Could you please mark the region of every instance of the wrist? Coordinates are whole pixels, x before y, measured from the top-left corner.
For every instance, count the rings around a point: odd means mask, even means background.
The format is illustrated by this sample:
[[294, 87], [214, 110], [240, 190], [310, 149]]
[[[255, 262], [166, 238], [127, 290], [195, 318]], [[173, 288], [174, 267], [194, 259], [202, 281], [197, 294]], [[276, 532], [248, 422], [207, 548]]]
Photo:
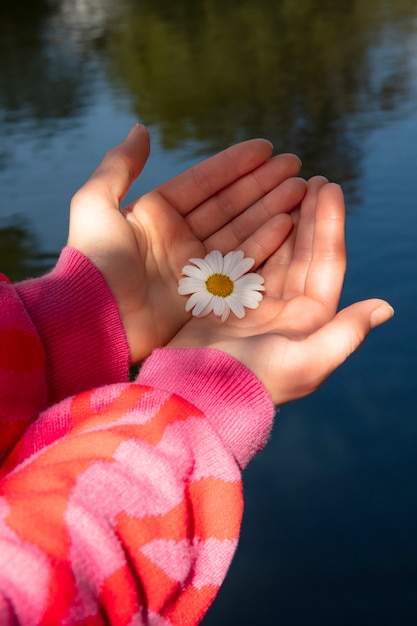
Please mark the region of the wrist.
[[156, 350], [143, 364], [136, 382], [142, 384], [157, 387], [178, 395], [187, 400], [205, 415], [235, 458], [240, 467], [244, 468], [255, 454], [265, 445], [271, 429], [274, 415], [274, 406], [267, 392], [259, 380], [240, 362], [223, 352], [215, 349], [187, 348], [166, 348]]
[[27, 280], [16, 285], [16, 289], [37, 330], [45, 350], [49, 398], [49, 403], [55, 402], [91, 387], [127, 380], [129, 352], [120, 316], [114, 299], [102, 275], [86, 257], [73, 248], [65, 248], [53, 270], [43, 278]]

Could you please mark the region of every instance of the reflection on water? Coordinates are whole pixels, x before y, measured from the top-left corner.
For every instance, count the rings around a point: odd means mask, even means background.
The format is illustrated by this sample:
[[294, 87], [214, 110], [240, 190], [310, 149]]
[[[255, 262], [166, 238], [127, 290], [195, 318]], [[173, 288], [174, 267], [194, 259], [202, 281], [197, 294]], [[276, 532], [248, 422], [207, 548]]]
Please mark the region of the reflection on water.
[[188, 0], [34, 0], [30, 3], [1, 3], [0, 15], [0, 269], [15, 280], [43, 271], [54, 259], [48, 254], [65, 244], [69, 199], [109, 147], [121, 139], [136, 118], [150, 125], [153, 147], [151, 162], [135, 189], [139, 194], [198, 159], [233, 142], [253, 136], [264, 136], [272, 140], [277, 151], [294, 151], [303, 158], [303, 175], [322, 173], [342, 184], [349, 200], [348, 242], [351, 255], [344, 302], [376, 294], [392, 301], [398, 314], [388, 327], [381, 330], [312, 397], [281, 409], [272, 441], [246, 473], [247, 505], [240, 549], [219, 598], [203, 623], [220, 625], [275, 624], [303, 626], [404, 625], [417, 623], [417, 609], [414, 598], [417, 579], [415, 426], [417, 275], [415, 259], [417, 233], [415, 165], [417, 161], [417, 8], [413, 0], [339, 0], [256, 0], [194, 2]]
[[121, 2], [95, 0], [50, 2], [39, 0], [23, 11], [9, 3], [1, 9], [0, 102], [3, 115], [40, 124], [77, 117], [93, 97], [96, 85], [93, 77], [104, 64], [112, 89], [126, 92], [136, 116], [147, 124], [157, 126], [164, 148], [178, 148], [191, 139], [199, 153], [221, 149], [225, 145], [249, 136], [267, 136], [273, 141], [277, 151], [290, 150], [302, 155], [306, 175], [326, 170], [331, 179], [353, 184], [359, 174], [362, 134], [373, 126], [387, 121], [396, 114], [396, 102], [412, 97], [414, 86], [410, 78], [410, 40], [414, 32], [415, 7], [413, 1], [375, 3], [346, 0], [335, 3], [312, 0], [274, 2], [270, 0], [242, 0], [239, 4], [215, 0], [203, 3], [125, 0]]
[[15, 219], [0, 228], [0, 263], [1, 273], [5, 274], [12, 282], [24, 280], [29, 277], [41, 276], [52, 268], [57, 259], [56, 253], [48, 253], [39, 249], [36, 237], [28, 228], [21, 225], [24, 221], [24, 218], [19, 219]]
[[[111, 33], [108, 43], [110, 52], [112, 81], [128, 86], [138, 116], [148, 122], [160, 126], [165, 147], [173, 147], [188, 138], [197, 138], [201, 149], [216, 150], [247, 135], [266, 135], [272, 139], [277, 150], [290, 149], [302, 155], [307, 173], [321, 171], [324, 164], [332, 180], [353, 181], [358, 175], [358, 165], [361, 154], [360, 133], [382, 119], [389, 119], [388, 111], [394, 113], [396, 97], [410, 89], [408, 51], [401, 43], [410, 28], [410, 18], [415, 16], [413, 2], [388, 3], [342, 1], [337, 3], [309, 1], [298, 2], [286, 1], [277, 2], [244, 0], [238, 3], [216, 1], [193, 5], [187, 2], [174, 4], [161, 1], [132, 3], [125, 29]], [[384, 62], [375, 66], [371, 60], [383, 54]], [[329, 170], [329, 152], [334, 155]]]

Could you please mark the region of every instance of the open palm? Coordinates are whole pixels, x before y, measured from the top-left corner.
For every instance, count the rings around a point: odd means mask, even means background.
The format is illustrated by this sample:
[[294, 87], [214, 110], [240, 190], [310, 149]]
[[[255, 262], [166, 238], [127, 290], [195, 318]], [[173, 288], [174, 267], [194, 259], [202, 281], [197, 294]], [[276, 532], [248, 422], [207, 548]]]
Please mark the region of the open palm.
[[203, 256], [213, 248], [225, 252], [239, 247], [248, 256], [255, 257], [257, 267], [273, 253], [291, 228], [291, 221], [286, 214], [300, 203], [305, 193], [307, 183], [297, 177], [301, 162], [292, 154], [271, 158], [272, 147], [266, 140], [258, 139], [243, 142], [195, 166], [121, 209], [121, 203], [132, 183], [142, 170], [149, 155], [149, 136], [144, 126], [136, 125], [122, 144], [110, 150], [96, 171], [72, 199], [68, 244], [83, 252], [102, 272], [117, 301], [129, 343], [132, 362], [139, 362], [155, 348], [166, 344], [191, 316], [185, 312], [183, 300], [176, 291], [182, 266], [193, 256]]
[[299, 209], [293, 212], [294, 228], [281, 247], [271, 255], [262, 268], [266, 289], [265, 296], [258, 309], [249, 311], [242, 320], [230, 315], [225, 324], [212, 315], [190, 321], [170, 343], [171, 347], [204, 346], [219, 349], [237, 358], [256, 374], [265, 385], [275, 403], [280, 404], [302, 397], [312, 392], [357, 348], [371, 329], [389, 319], [393, 311], [385, 301], [374, 299], [356, 303], [337, 313], [345, 273], [346, 261], [344, 230], [345, 209], [342, 191], [338, 185], [330, 184], [322, 176], [309, 180], [307, 193]]

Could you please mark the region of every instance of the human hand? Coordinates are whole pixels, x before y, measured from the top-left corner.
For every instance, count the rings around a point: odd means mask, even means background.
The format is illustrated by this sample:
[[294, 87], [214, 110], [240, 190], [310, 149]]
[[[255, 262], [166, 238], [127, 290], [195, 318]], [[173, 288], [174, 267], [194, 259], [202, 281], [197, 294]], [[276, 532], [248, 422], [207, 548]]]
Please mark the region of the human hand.
[[200, 257], [214, 249], [224, 251], [239, 248], [256, 260], [256, 267], [265, 261], [276, 248], [276, 235], [284, 230], [288, 232], [291, 226], [288, 216], [279, 214], [289, 212], [301, 202], [306, 190], [306, 182], [297, 177], [301, 163], [295, 155], [280, 155], [271, 159], [272, 146], [268, 141], [261, 139], [250, 140], [234, 146], [204, 161], [139, 198], [123, 209], [119, 206], [132, 183], [142, 170], [149, 156], [149, 138], [146, 128], [138, 124], [133, 127], [125, 141], [108, 152], [101, 164], [86, 183], [72, 198], [68, 245], [78, 249], [92, 261], [104, 276], [117, 302], [128, 340], [132, 364], [141, 361], [155, 348], [166, 344], [191, 316], [185, 312], [183, 299], [177, 292], [178, 277], [185, 260], [191, 257]]
[[222, 350], [244, 363], [262, 381], [277, 405], [305, 396], [316, 390], [333, 371], [360, 345], [371, 329], [389, 320], [394, 311], [384, 300], [372, 299], [356, 303], [337, 313], [345, 273], [346, 259], [344, 232], [345, 210], [342, 191], [338, 185], [332, 184], [320, 176], [309, 180], [307, 192], [300, 209], [292, 213], [295, 224], [289, 237], [284, 241], [285, 232], [282, 233], [283, 244], [271, 255], [260, 272], [265, 280], [265, 295], [257, 310], [249, 310], [243, 319], [236, 318], [232, 313], [224, 324], [212, 314], [206, 317], [192, 319], [174, 338], [167, 347], [189, 347], [204, 346]]

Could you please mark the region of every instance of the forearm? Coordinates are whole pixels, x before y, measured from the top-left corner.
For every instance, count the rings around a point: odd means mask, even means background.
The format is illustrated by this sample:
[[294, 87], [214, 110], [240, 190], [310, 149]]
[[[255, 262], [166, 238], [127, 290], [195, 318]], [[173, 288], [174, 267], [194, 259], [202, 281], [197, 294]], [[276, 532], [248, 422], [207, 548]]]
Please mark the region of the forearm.
[[47, 399], [47, 390], [45, 372], [45, 354], [35, 328], [16, 294], [14, 287], [10, 284], [4, 276], [0, 275], [0, 430], [0, 463], [14, 445], [26, 428], [46, 405]]
[[0, 462], [30, 424], [37, 418], [39, 413], [55, 402], [75, 393], [97, 386], [127, 380], [129, 351], [116, 303], [104, 279], [95, 267], [77, 251], [67, 248], [63, 252], [54, 270], [42, 278], [32, 279], [13, 285], [4, 276], [0, 275]]
[[[46, 411], [45, 424], [62, 424], [55, 440], [49, 431], [49, 444], [42, 436], [42, 419], [33, 426], [21, 450], [23, 462], [1, 482], [1, 532], [0, 569], [7, 606], [13, 606], [22, 623], [28, 611], [37, 623], [83, 623], [90, 617], [98, 623], [120, 624], [159, 615], [173, 624], [198, 624], [212, 601], [226, 573], [235, 549], [241, 523], [242, 505], [240, 469], [265, 442], [272, 422], [273, 406], [262, 387], [247, 370], [224, 354], [198, 350], [182, 351], [161, 350], [150, 357], [136, 383], [114, 385], [78, 395]], [[8, 585], [32, 558], [38, 563], [40, 576], [19, 577], [19, 586]], [[13, 545], [14, 560], [7, 560]], [[175, 384], [176, 395], [169, 387]]]
[[129, 352], [120, 316], [114, 299], [103, 277], [90, 261], [79, 252], [71, 248], [65, 248], [56, 266], [51, 273], [39, 279], [31, 279], [16, 285], [16, 290], [37, 331], [45, 351], [45, 362], [48, 391], [48, 405], [57, 402], [69, 396], [93, 387], [128, 380]]
[[166, 348], [154, 351], [152, 356], [143, 363], [138, 380], [141, 384], [154, 385], [181, 396], [194, 404], [206, 415], [217, 432], [230, 447], [232, 453], [242, 470], [257, 452], [265, 446], [270, 433], [274, 411], [271, 399], [260, 381], [240, 362], [221, 351], [207, 348]]

